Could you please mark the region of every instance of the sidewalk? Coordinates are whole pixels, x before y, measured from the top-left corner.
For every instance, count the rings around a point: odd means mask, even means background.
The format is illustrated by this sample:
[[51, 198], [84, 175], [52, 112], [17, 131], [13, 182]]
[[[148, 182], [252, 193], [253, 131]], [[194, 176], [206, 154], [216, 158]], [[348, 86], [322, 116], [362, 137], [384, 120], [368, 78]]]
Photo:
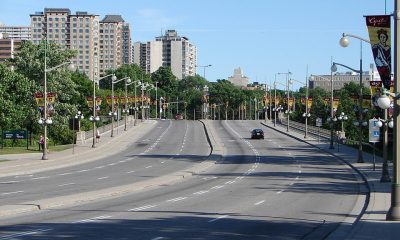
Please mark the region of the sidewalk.
[[[351, 166], [354, 170], [358, 172], [367, 183], [368, 187], [364, 201], [358, 200], [352, 212], [346, 219], [334, 232], [329, 235], [327, 239], [339, 240], [346, 239], [400, 239], [400, 222], [386, 221], [386, 213], [390, 207], [391, 199], [391, 183], [381, 183], [380, 180], [382, 172], [382, 159], [376, 156], [376, 170], [373, 172], [373, 155], [363, 152], [364, 163], [356, 163], [357, 159], [358, 149], [340, 145], [339, 152], [335, 143], [335, 149], [329, 149], [330, 145], [328, 141], [322, 141], [318, 142], [316, 139], [309, 137], [304, 140], [304, 133], [300, 133], [291, 129], [288, 133], [286, 127], [279, 125], [273, 126], [273, 122], [261, 123], [269, 128], [290, 136], [307, 143], [335, 156]], [[392, 178], [392, 171], [390, 168], [390, 174]]]

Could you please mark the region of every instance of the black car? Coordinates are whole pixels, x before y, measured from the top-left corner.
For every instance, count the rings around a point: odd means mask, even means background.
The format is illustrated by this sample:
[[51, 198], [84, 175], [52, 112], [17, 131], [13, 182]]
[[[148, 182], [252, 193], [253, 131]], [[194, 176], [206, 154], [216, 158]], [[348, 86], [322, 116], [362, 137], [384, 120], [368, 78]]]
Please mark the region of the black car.
[[251, 132], [251, 139], [264, 139], [264, 133], [262, 129], [253, 129]]

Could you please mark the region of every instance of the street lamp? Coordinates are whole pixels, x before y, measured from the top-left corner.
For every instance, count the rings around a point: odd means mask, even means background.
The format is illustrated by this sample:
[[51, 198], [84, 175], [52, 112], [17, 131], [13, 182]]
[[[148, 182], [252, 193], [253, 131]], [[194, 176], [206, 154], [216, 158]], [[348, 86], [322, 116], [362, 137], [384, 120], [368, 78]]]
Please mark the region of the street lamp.
[[[85, 118], [84, 117], [84, 116], [81, 111], [78, 111], [74, 117], [74, 118], [78, 120], [78, 129], [81, 127], [79, 127], [80, 125], [80, 120]], [[73, 118], [72, 122], [73, 136], [73, 141], [72, 146], [73, 144], [73, 149], [72, 153], [74, 154], [75, 138], [75, 133], [76, 135], [75, 128], [75, 121]]]
[[137, 89], [136, 83], [141, 81], [137, 80], [132, 82], [130, 81], [125, 83], [126, 91], [126, 96], [127, 94], [127, 86], [132, 85], [130, 84], [135, 84], [134, 87], [135, 88], [134, 91], [134, 126], [136, 126], [137, 114], [137, 109], [138, 111], [137, 107], [136, 94], [136, 87]]
[[62, 63], [51, 68], [47, 68], [47, 36], [45, 41], [44, 56], [44, 111], [43, 118], [42, 118], [38, 121], [39, 123], [44, 125], [44, 140], [43, 151], [42, 160], [46, 160], [48, 159], [47, 150], [47, 125], [53, 124], [52, 123], [52, 119], [47, 117], [47, 73], [63, 66], [68, 65], [70, 70], [74, 70], [75, 66], [70, 61]]
[[128, 80], [129, 82], [131, 81], [129, 77], [126, 77], [118, 80], [116, 76], [114, 74], [111, 79], [112, 91], [112, 104], [111, 108], [112, 108], [111, 112], [109, 114], [111, 117], [112, 124], [111, 129], [111, 137], [113, 137], [114, 127], [114, 117], [118, 115], [117, 114], [115, 111], [114, 106], [114, 84], [124, 80], [127, 82]]
[[300, 81], [293, 79], [291, 79], [290, 82], [292, 85], [294, 81], [304, 85], [306, 89], [306, 100], [305, 104], [306, 106], [305, 111], [306, 112], [301, 115], [305, 118], [305, 133], [304, 138], [307, 138], [308, 128], [308, 118], [312, 115], [309, 113], [308, 106], [308, 82], [307, 78], [305, 83], [304, 83]]
[[[383, 142], [383, 158], [382, 171], [382, 175], [380, 181], [381, 182], [391, 182], [391, 180], [388, 167], [387, 150], [387, 141], [385, 142]], [[383, 128], [384, 139], [387, 138], [388, 127], [391, 128], [393, 128], [393, 124], [394, 124], [392, 117], [391, 119], [382, 119], [378, 118], [377, 126], [381, 128], [382, 126]], [[382, 110], [386, 111], [388, 110], [384, 109]]]
[[211, 67], [212, 66], [210, 63], [209, 65], [205, 65], [201, 66], [202, 65], [196, 65], [196, 67], [202, 67], [203, 69], [203, 78], [205, 79], [206, 74], [204, 73], [206, 73], [206, 69], [207, 67]]
[[[363, 102], [362, 89], [363, 86], [362, 81], [362, 73], [363, 75], [362, 68], [362, 43], [363, 41], [369, 44], [371, 44], [369, 40], [363, 38], [352, 34], [349, 34], [343, 33], [339, 43], [342, 47], [346, 47], [350, 44], [348, 37], [350, 37], [355, 38], [360, 40], [360, 62], [359, 71], [353, 69], [349, 67], [342, 64], [334, 63], [333, 62], [332, 68], [332, 72], [335, 72], [337, 67], [335, 66], [338, 65], [344, 67], [353, 71], [357, 73], [359, 73], [359, 83], [360, 87], [359, 100], [359, 122], [362, 122], [362, 117], [363, 119], [361, 108], [362, 110], [362, 100]], [[362, 163], [364, 162], [362, 152], [362, 129], [360, 126], [359, 135], [359, 142], [358, 163]]]
[[290, 114], [291, 112], [289, 108], [289, 100], [290, 96], [289, 89], [289, 75], [293, 74], [289, 71], [288, 72], [280, 73], [276, 73], [279, 75], [283, 74], [286, 75], [286, 79], [287, 85], [286, 83], [287, 91], [287, 132], [291, 131], [290, 130], [289, 121], [290, 123]]
[[348, 116], [343, 112], [340, 112], [342, 113], [338, 116], [338, 120], [341, 121], [341, 131], [343, 134], [344, 130], [344, 121], [348, 120]]
[[[93, 77], [93, 112], [91, 117], [90, 118], [91, 123], [92, 121], [93, 127], [93, 137], [92, 148], [95, 148], [96, 146], [96, 130], [97, 126], [96, 125], [96, 121], [99, 121], [100, 119], [97, 115], [96, 117], [97, 108], [96, 110], [97, 105], [96, 98], [96, 83]], [[101, 82], [99, 81], [101, 80], [111, 76], [114, 76], [114, 74], [109, 74], [97, 80], [97, 83]]]
[[127, 117], [128, 111], [129, 111], [127, 107], [128, 103], [127, 88], [128, 84], [132, 83], [130, 78], [127, 78], [125, 82], [125, 109], [123, 111], [125, 114], [125, 122], [124, 131], [127, 131]]
[[144, 112], [145, 108], [144, 103], [144, 90], [150, 86], [150, 84], [144, 82], [142, 78], [140, 85], [139, 83], [139, 85], [141, 88], [141, 112], [142, 116], [141, 118], [141, 122], [143, 122], [145, 113]]
[[[156, 97], [155, 102], [155, 110], [156, 108], [155, 115], [156, 120], [158, 117], [158, 98], [157, 94], [158, 88], [158, 81], [156, 81], [155, 84]], [[160, 117], [161, 119], [161, 116]]]
[[[363, 123], [363, 117], [362, 104], [363, 100], [362, 89], [363, 86], [362, 81], [362, 58], [360, 58], [360, 70], [356, 70], [343, 64], [333, 62], [331, 68], [331, 72], [336, 72], [337, 70], [337, 65], [340, 66], [344, 67], [353, 71], [360, 74], [360, 79], [359, 86], [360, 84], [359, 91], [359, 107], [358, 111], [359, 119], [359, 123]], [[364, 162], [363, 158], [362, 147], [362, 141], [363, 137], [362, 124], [357, 125], [360, 126], [359, 131], [359, 139], [358, 154], [358, 158], [357, 163], [362, 163]], [[362, 56], [362, 52], [361, 50], [361, 54]]]
[[[289, 118], [291, 111], [289, 108], [289, 82], [286, 83], [288, 84], [283, 84], [278, 82], [274, 82], [275, 88], [275, 102], [276, 100], [276, 84], [279, 84], [286, 87], [287, 89], [287, 110], [285, 112], [287, 115], [287, 132], [289, 132]], [[276, 124], [276, 112], [278, 111], [275, 111], [275, 118], [274, 127]], [[283, 108], [280, 104], [279, 109], [280, 110], [284, 109]], [[275, 103], [275, 110], [277, 110], [276, 105]]]
[[207, 113], [208, 115], [208, 106], [207, 108], [208, 103], [207, 99], [208, 95], [208, 91], [209, 89], [207, 85], [206, 84], [203, 88], [203, 102], [204, 100], [203, 105], [203, 119], [207, 119], [208, 118]]

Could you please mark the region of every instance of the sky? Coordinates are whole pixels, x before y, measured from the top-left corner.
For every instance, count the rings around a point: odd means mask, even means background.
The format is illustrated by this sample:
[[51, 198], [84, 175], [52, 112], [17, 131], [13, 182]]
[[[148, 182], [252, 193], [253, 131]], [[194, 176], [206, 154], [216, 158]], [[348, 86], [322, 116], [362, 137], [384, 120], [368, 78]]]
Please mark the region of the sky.
[[[330, 73], [331, 60], [341, 63], [359, 70], [360, 54], [360, 40], [350, 38], [350, 44], [346, 49], [340, 46], [339, 41], [343, 33], [348, 33], [368, 39], [368, 32], [365, 23], [365, 15], [393, 14], [394, 0], [110, 0], [0, 0], [0, 24], [26, 26], [30, 25], [30, 15], [45, 8], [69, 8], [72, 12], [83, 11], [100, 15], [100, 19], [109, 14], [121, 15], [125, 21], [130, 24], [132, 43], [138, 41], [151, 41], [169, 29], [175, 29], [180, 36], [187, 37], [197, 48], [197, 63], [202, 66], [213, 65], [210, 67], [197, 69], [197, 73], [203, 77], [205, 69], [206, 80], [214, 82], [218, 79], [226, 79], [233, 75], [234, 69], [240, 67], [251, 82], [272, 83], [277, 75], [277, 81], [285, 83], [286, 75], [275, 73], [291, 71], [293, 79], [304, 82], [310, 74], [322, 75]], [[373, 61], [370, 45], [362, 44], [363, 69], [367, 70]], [[299, 88], [302, 84], [295, 82], [294, 89]], [[338, 71], [346, 72], [346, 68]]]

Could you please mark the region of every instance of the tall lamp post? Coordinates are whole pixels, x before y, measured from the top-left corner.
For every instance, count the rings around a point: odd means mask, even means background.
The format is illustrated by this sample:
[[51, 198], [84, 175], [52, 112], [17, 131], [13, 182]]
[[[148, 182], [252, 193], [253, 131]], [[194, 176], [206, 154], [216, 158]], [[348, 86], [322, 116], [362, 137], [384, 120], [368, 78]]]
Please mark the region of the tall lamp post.
[[208, 65], [196, 65], [196, 67], [202, 67], [203, 69], [203, 78], [206, 79], [206, 69], [207, 67], [211, 67], [213, 65], [210, 64]]
[[158, 117], [158, 98], [157, 94], [158, 88], [158, 83], [156, 80], [155, 85], [156, 96], [155, 105], [155, 110], [156, 108], [155, 115], [156, 120]]
[[42, 160], [47, 160], [48, 158], [47, 151], [48, 148], [47, 143], [47, 125], [53, 124], [52, 123], [52, 119], [47, 116], [47, 87], [47, 73], [63, 66], [68, 65], [70, 70], [74, 70], [75, 67], [70, 61], [62, 63], [51, 68], [47, 68], [47, 39], [46, 39], [44, 51], [45, 54], [44, 59], [44, 109], [43, 118], [39, 119], [39, 124], [43, 124], [44, 126], [44, 140], [43, 151]]
[[[96, 83], [94, 79], [93, 80], [93, 106], [92, 104], [93, 109], [93, 113], [91, 117], [88, 119], [92, 122], [93, 126], [93, 137], [92, 148], [95, 148], [96, 146], [96, 121], [99, 121], [100, 119], [97, 115], [96, 117], [97, 108], [96, 110], [97, 105], [96, 98]], [[108, 75], [103, 77], [97, 80], [97, 84], [101, 80], [111, 76], [114, 76], [114, 74], [110, 74]]]
[[331, 68], [332, 73], [337, 71], [337, 65], [341, 66], [360, 74], [360, 80], [359, 105], [358, 113], [359, 113], [358, 117], [359, 125], [359, 135], [358, 154], [358, 158], [357, 163], [362, 163], [364, 162], [363, 158], [362, 145], [363, 133], [362, 128], [363, 124], [363, 115], [362, 104], [363, 100], [362, 91], [363, 84], [362, 83], [362, 59], [360, 59], [360, 70], [356, 70], [343, 64], [333, 62]]
[[[400, 0], [395, 0], [394, 12], [393, 17], [394, 15], [394, 75], [395, 83], [394, 106], [394, 111], [393, 120], [394, 124], [393, 139], [394, 143], [393, 144], [394, 151], [393, 164], [393, 178], [391, 196], [391, 206], [386, 216], [387, 220], [396, 221], [400, 221], [400, 176], [399, 178], [400, 170], [400, 161], [399, 157], [400, 141], [400, 131], [399, 104], [399, 98], [400, 86], [399, 82], [400, 74], [400, 49], [398, 45], [399, 40], [400, 28], [400, 8]], [[388, 109], [390, 105], [390, 101], [384, 93], [378, 100], [378, 105], [383, 109]]]
[[307, 78], [305, 83], [291, 78], [289, 83], [293, 84], [293, 82], [297, 82], [304, 85], [306, 89], [306, 94], [305, 99], [306, 97], [305, 108], [305, 113], [302, 114], [303, 117], [305, 117], [305, 133], [304, 138], [307, 138], [308, 128], [308, 118], [311, 116], [308, 109], [308, 82]]
[[289, 90], [289, 75], [293, 74], [289, 71], [288, 72], [280, 73], [276, 73], [279, 75], [283, 74], [286, 75], [286, 79], [287, 85], [286, 83], [287, 91], [287, 132], [291, 131], [290, 130], [290, 125], [289, 127], [290, 120], [290, 116], [289, 99], [290, 95]]
[[[116, 76], [114, 75], [113, 75], [111, 80], [112, 90], [112, 105], [111, 118], [112, 122], [111, 131], [111, 137], [113, 137], [114, 127], [114, 117], [116, 113], [114, 111], [114, 84], [124, 80], [127, 81], [129, 80], [130, 83], [130, 78], [128, 77], [123, 78], [118, 80]], [[126, 84], [125, 85], [126, 87]]]

